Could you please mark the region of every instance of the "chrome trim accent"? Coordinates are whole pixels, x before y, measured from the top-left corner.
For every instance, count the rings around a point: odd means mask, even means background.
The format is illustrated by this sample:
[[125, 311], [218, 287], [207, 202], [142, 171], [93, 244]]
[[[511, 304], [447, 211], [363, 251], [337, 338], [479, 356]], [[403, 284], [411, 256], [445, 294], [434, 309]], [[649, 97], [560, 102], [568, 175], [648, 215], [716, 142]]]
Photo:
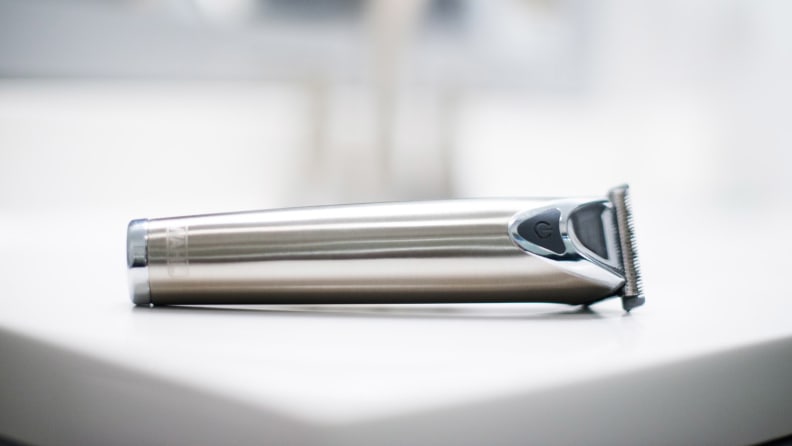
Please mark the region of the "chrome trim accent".
[[[569, 239], [579, 255], [616, 273], [623, 276], [623, 269], [619, 253], [618, 246], [619, 242], [614, 220], [613, 210], [610, 202], [606, 200], [602, 200], [601, 202], [609, 212], [601, 215], [608, 254], [607, 260], [586, 247], [578, 238], [572, 220], [568, 218], [567, 232]], [[570, 214], [574, 213], [577, 209], [589, 203], [585, 203], [572, 210]]]
[[[524, 211], [513, 216], [509, 223], [509, 233], [515, 244], [526, 251], [545, 257], [553, 259], [576, 259], [580, 258], [578, 247], [575, 244], [570, 236], [569, 229], [569, 217], [574, 210], [581, 206], [592, 202], [592, 199], [560, 199], [550, 202], [548, 205]], [[559, 228], [565, 248], [565, 252], [560, 255], [550, 250], [526, 240], [518, 233], [518, 226], [523, 222], [539, 214], [552, 209], [560, 210], [560, 215]]]

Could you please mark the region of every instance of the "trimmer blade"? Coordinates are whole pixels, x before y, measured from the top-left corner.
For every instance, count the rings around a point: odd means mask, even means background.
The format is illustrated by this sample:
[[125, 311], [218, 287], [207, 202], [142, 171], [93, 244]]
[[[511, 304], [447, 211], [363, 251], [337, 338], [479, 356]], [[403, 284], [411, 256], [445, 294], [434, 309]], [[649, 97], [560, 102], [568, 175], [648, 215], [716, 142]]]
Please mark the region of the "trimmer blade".
[[621, 185], [610, 190], [608, 196], [615, 210], [620, 253], [625, 279], [625, 284], [622, 291], [623, 307], [628, 312], [633, 308], [644, 304], [645, 300], [642, 288], [642, 281], [638, 259], [629, 190], [628, 185]]

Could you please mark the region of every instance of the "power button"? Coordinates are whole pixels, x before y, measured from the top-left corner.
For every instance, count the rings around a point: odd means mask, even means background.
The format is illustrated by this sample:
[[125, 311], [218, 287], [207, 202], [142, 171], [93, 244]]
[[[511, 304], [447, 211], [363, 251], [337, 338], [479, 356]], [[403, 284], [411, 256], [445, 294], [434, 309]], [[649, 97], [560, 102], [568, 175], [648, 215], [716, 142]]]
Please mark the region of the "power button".
[[565, 246], [559, 228], [561, 212], [557, 209], [548, 209], [525, 220], [517, 226], [517, 232], [522, 238], [531, 243], [539, 246], [557, 254], [563, 254], [565, 251]]

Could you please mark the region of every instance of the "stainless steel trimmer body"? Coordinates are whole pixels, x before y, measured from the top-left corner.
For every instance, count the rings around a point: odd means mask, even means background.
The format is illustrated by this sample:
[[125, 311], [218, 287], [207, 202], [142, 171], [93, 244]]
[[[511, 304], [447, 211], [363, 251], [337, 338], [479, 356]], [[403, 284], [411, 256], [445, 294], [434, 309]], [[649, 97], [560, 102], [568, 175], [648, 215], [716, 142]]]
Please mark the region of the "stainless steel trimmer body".
[[219, 304], [285, 304], [471, 302], [549, 302], [587, 305], [612, 296], [621, 296], [626, 310], [643, 304], [626, 185], [612, 189], [607, 199], [481, 199], [326, 206], [131, 221], [128, 228], [127, 253], [132, 301], [139, 305]]

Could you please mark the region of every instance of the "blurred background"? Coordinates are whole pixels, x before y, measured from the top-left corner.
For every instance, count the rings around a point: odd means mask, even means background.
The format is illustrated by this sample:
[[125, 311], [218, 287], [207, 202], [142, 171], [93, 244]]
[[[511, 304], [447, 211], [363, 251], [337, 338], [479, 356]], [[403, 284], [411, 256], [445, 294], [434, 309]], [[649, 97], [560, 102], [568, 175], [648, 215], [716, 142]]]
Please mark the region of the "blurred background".
[[567, 0], [0, 0], [0, 212], [110, 210], [128, 213], [128, 218], [323, 203], [474, 196], [600, 194], [615, 183], [630, 182], [644, 207], [679, 204], [752, 211], [787, 205], [792, 197], [792, 126], [789, 121], [792, 98], [792, 3], [781, 0], [665, 0], [661, 1]]

